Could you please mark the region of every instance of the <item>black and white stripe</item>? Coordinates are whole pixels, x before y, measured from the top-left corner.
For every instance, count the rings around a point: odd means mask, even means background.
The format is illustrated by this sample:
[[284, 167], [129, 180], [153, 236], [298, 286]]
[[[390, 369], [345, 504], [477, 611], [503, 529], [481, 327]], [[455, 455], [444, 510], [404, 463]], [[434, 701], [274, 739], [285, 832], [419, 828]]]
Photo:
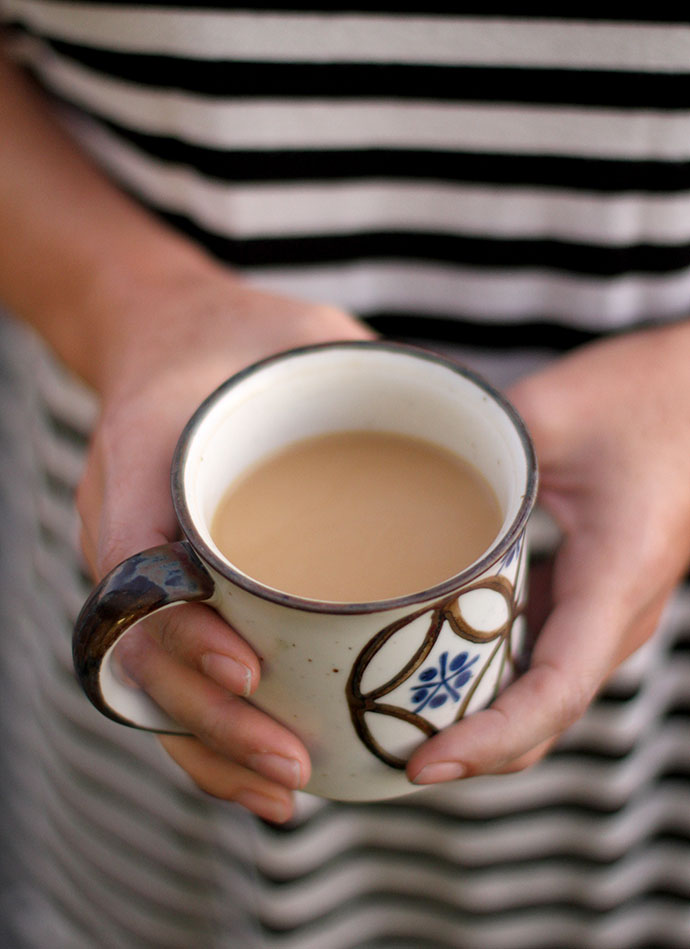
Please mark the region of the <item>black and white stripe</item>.
[[[191, 6], [178, 0], [138, 3], [0, 0], [13, 47], [53, 95], [67, 126], [113, 177], [152, 210], [268, 289], [345, 305], [386, 333], [427, 340], [466, 358], [500, 384], [560, 351], [610, 332], [687, 315], [690, 298], [690, 21], [656, 8], [632, 22], [607, 3], [585, 18], [574, 4], [560, 4], [557, 15], [524, 5], [519, 15], [505, 5], [426, 3], [354, 2], [339, 13], [312, 2]], [[198, 947], [202, 949], [476, 949], [681, 949], [690, 944], [690, 760], [688, 749], [690, 666], [690, 593], [678, 591], [657, 637], [621, 669], [587, 716], [541, 766], [523, 775], [473, 781], [370, 807], [329, 804], [305, 797], [290, 828], [273, 828], [199, 796], [147, 739], [99, 719], [76, 690], [69, 668], [69, 628], [87, 587], [78, 561], [72, 498], [94, 409], [92, 400], [15, 328], [2, 323], [5, 358], [0, 376], [4, 532], [1, 679], [6, 853], [12, 857], [2, 907], [19, 949]]]
[[159, 4], [122, 5], [5, 0], [6, 16], [36, 75], [75, 110], [75, 133], [122, 185], [184, 232], [257, 281], [314, 299], [328, 299], [375, 321], [384, 332], [406, 334], [428, 316], [427, 332], [469, 340], [486, 319], [515, 339], [515, 325], [544, 326], [543, 346], [566, 349], [576, 332], [591, 333], [686, 315], [690, 296], [690, 28], [685, 21], [622, 22], [616, 14], [564, 21], [562, 17], [448, 12], [446, 6], [372, 4], [338, 13], [315, 5], [254, 5], [237, 10], [211, 4], [200, 11]]

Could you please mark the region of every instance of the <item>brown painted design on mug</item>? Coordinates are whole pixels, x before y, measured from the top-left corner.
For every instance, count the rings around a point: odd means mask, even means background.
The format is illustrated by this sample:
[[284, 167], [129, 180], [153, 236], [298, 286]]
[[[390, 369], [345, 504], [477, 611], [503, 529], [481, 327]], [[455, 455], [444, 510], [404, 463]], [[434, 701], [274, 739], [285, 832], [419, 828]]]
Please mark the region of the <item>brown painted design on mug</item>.
[[[462, 590], [459, 594], [432, 610], [420, 610], [396, 621], [378, 632], [361, 651], [354, 663], [345, 690], [353, 726], [361, 741], [382, 762], [396, 769], [404, 769], [407, 761], [387, 751], [374, 737], [366, 722], [367, 711], [390, 716], [414, 726], [427, 737], [432, 737], [439, 729], [416, 711], [378, 701], [409, 680], [423, 665], [437, 641], [446, 622], [457, 637], [464, 642], [480, 644], [496, 641], [496, 646], [482, 664], [461, 702], [454, 718], [456, 722], [463, 717], [472, 698], [500, 649], [504, 648], [501, 664], [492, 701], [498, 693], [506, 661], [510, 662], [517, 669], [511, 646], [511, 634], [514, 622], [522, 609], [516, 604], [513, 584], [504, 576], [497, 575], [479, 581]], [[404, 667], [381, 685], [366, 693], [361, 690], [362, 678], [374, 657], [397, 632], [428, 612], [430, 616], [429, 626], [421, 645]], [[506, 621], [497, 629], [485, 632], [472, 628], [462, 616], [459, 607], [460, 598], [470, 592], [484, 589], [500, 593], [506, 602], [508, 613]]]

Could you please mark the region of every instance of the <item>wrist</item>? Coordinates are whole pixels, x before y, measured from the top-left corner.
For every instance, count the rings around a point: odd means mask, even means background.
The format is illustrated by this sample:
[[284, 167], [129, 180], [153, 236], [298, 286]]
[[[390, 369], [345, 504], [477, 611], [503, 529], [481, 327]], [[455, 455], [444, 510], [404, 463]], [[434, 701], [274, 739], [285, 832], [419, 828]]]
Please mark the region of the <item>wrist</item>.
[[78, 284], [74, 294], [66, 294], [55, 312], [56, 337], [49, 340], [62, 359], [101, 395], [114, 388], [128, 366], [150, 364], [152, 369], [165, 358], [167, 340], [176, 340], [176, 347], [181, 347], [181, 333], [190, 336], [194, 328], [185, 317], [192, 308], [191, 300], [199, 293], [199, 289], [219, 280], [232, 283], [232, 275], [194, 246], [172, 234], [169, 239], [151, 242], [125, 255], [112, 255], [100, 260]]

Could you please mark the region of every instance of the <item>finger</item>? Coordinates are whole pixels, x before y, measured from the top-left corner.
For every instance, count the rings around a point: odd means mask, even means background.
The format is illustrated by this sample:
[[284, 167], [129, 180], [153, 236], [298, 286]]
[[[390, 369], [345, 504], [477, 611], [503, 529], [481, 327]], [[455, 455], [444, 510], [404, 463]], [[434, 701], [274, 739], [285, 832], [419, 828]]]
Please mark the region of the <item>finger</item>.
[[223, 688], [235, 694], [247, 697], [256, 689], [260, 678], [260, 667], [257, 657], [245, 640], [238, 634], [216, 613], [209, 607], [199, 604], [187, 604], [168, 609], [141, 622], [136, 629], [122, 639], [115, 651], [116, 658], [130, 676], [136, 676], [136, 671], [133, 667], [137, 660], [137, 647], [132, 638], [145, 632], [155, 637], [168, 654], [184, 664], [206, 675]]
[[280, 823], [289, 819], [293, 811], [293, 799], [289, 791], [234, 763], [203, 745], [198, 739], [166, 736], [160, 736], [161, 744], [174, 761], [189, 775], [199, 788], [214, 797], [240, 804], [261, 818]]
[[182, 727], [196, 736], [210, 749], [247, 769], [262, 775], [269, 780], [292, 789], [303, 787], [310, 774], [309, 756], [304, 746], [292, 732], [255, 707], [220, 687], [198, 672], [180, 663], [162, 648], [150, 634], [137, 631], [139, 635], [128, 637], [126, 670], [156, 703]]

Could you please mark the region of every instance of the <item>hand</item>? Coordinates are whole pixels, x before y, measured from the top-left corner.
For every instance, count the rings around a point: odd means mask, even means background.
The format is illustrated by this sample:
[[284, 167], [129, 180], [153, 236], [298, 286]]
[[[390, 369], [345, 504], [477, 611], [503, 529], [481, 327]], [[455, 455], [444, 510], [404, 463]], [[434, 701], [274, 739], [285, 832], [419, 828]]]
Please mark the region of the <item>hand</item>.
[[[331, 340], [371, 336], [362, 325], [337, 309], [294, 301], [253, 290], [215, 266], [191, 279], [187, 276], [136, 299], [121, 300], [101, 323], [118, 328], [99, 373], [104, 403], [78, 494], [83, 550], [96, 578], [136, 551], [175, 539], [178, 531], [170, 497], [169, 472], [174, 447], [183, 426], [198, 404], [228, 376], [259, 358], [295, 346]], [[276, 821], [288, 819], [292, 809], [292, 791], [308, 781], [310, 764], [306, 748], [292, 733], [244, 700], [256, 689], [260, 676], [259, 662], [249, 646], [208, 607], [187, 604], [138, 625], [123, 641], [118, 656], [126, 672], [193, 737], [161, 737], [164, 748], [201, 788], [214, 796], [239, 802], [262, 817]]]
[[552, 608], [536, 642], [529, 670], [497, 698], [493, 705], [444, 730], [424, 744], [408, 761], [407, 775], [418, 784], [429, 784], [460, 777], [520, 770], [539, 760], [564, 730], [583, 714], [598, 690], [615, 668], [654, 633], [666, 600], [690, 563], [690, 324], [632, 334], [586, 347], [514, 387], [509, 394], [533, 435], [540, 466], [540, 501], [560, 525], [565, 537], [554, 562]]

